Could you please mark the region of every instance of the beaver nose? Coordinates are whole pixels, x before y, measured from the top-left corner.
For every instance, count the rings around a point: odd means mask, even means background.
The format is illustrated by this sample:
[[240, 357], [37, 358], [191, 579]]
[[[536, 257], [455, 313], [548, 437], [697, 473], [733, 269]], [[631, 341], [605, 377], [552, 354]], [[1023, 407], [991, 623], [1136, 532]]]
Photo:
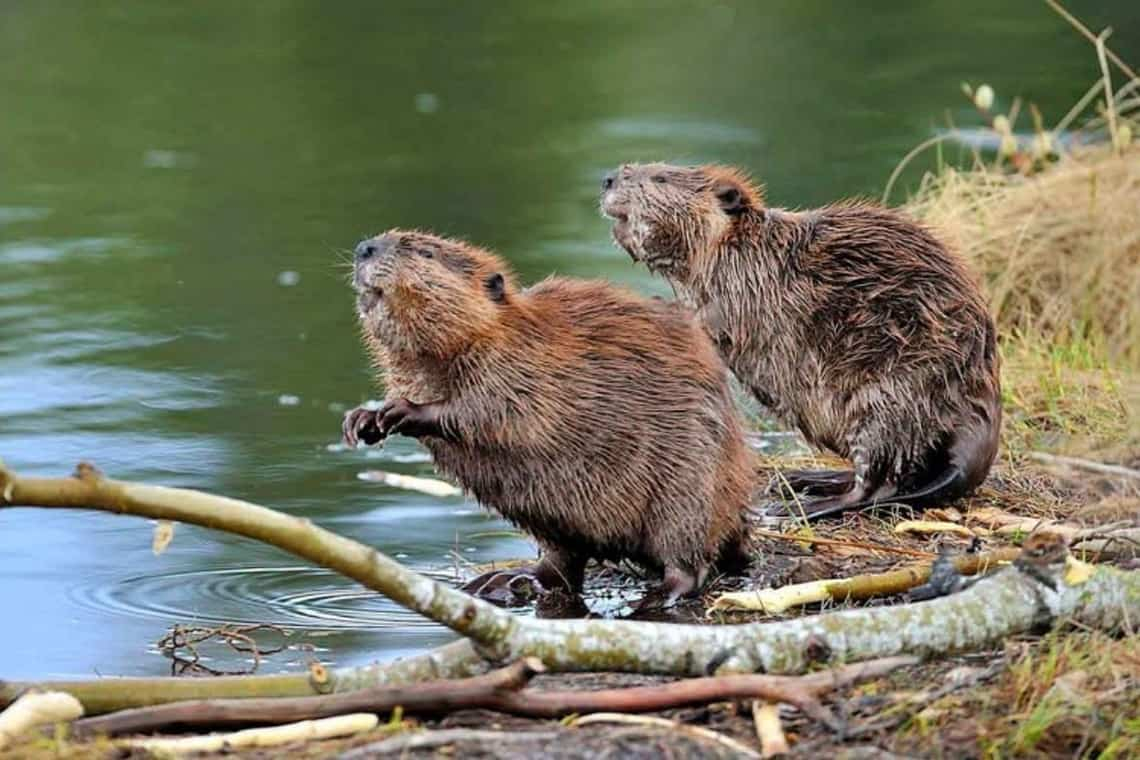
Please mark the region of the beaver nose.
[[601, 186], [603, 191], [607, 191], [613, 188], [616, 183], [616, 173], [612, 172], [606, 174], [602, 181]]
[[378, 247], [371, 239], [367, 239], [358, 243], [354, 250], [355, 258], [362, 261], [369, 259], [377, 253]]

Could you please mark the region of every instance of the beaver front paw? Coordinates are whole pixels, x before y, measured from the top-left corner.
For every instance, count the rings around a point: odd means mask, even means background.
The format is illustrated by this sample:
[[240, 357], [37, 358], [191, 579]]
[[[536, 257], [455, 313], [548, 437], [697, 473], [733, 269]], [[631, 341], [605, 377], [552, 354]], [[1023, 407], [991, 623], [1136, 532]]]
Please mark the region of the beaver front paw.
[[381, 441], [385, 436], [379, 425], [378, 411], [362, 407], [357, 407], [347, 412], [344, 417], [342, 425], [342, 432], [344, 443], [351, 447], [355, 447], [361, 440], [367, 445], [373, 445]]
[[418, 404], [403, 398], [387, 401], [377, 414], [379, 430], [383, 437], [397, 433], [410, 437], [417, 438], [425, 436], [433, 436], [444, 437], [439, 418], [439, 407], [436, 403]]

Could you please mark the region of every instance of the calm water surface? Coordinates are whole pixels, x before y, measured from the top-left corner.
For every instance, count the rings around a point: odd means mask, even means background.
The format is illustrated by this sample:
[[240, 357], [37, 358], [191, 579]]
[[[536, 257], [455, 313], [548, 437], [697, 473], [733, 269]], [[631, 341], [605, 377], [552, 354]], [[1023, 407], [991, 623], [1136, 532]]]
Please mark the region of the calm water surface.
[[[381, 451], [344, 451], [337, 444], [342, 410], [379, 395], [359, 346], [342, 260], [358, 238], [398, 224], [466, 236], [503, 252], [527, 282], [551, 273], [605, 277], [650, 292], [664, 292], [608, 243], [608, 227], [596, 212], [596, 187], [605, 169], [625, 160], [721, 161], [746, 165], [765, 181], [774, 204], [807, 205], [854, 193], [877, 193], [898, 158], [950, 116], [972, 124], [958, 82], [989, 80], [1003, 97], [1021, 91], [1055, 121], [1098, 74], [1090, 47], [1036, 2], [882, 2], [864, 6], [835, 2], [694, 3], [148, 2], [90, 3], [6, 0], [0, 4], [0, 458], [24, 474], [61, 475], [86, 458], [116, 477], [202, 489], [257, 501], [313, 521], [448, 578], [454, 552], [475, 562], [533, 551], [472, 503], [399, 491], [356, 478], [370, 466], [428, 476], [431, 462], [412, 440], [396, 439]], [[300, 631], [327, 662], [342, 664], [416, 651], [447, 641], [450, 634], [341, 579], [257, 543], [180, 525], [167, 553], [153, 557], [148, 521], [93, 513], [18, 509], [0, 511], [0, 677], [163, 673], [168, 664], [148, 648], [172, 623], [275, 622]], [[1072, 3], [1096, 28], [1112, 22], [1118, 51], [1137, 50], [1140, 9], [1134, 2]], [[302, 654], [274, 657], [269, 669], [300, 668]]]

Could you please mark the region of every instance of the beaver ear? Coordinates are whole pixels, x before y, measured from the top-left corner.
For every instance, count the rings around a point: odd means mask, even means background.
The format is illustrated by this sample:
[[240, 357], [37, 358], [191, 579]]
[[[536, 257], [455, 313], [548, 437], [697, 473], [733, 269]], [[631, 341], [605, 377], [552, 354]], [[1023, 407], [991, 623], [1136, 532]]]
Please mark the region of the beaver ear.
[[742, 189], [735, 183], [729, 180], [721, 180], [714, 185], [713, 190], [722, 210], [727, 214], [734, 216], [740, 214], [746, 210], [748, 205], [747, 198]]
[[489, 297], [493, 301], [499, 303], [503, 302], [505, 297], [505, 282], [502, 274], [496, 272], [486, 277], [484, 281], [484, 286]]

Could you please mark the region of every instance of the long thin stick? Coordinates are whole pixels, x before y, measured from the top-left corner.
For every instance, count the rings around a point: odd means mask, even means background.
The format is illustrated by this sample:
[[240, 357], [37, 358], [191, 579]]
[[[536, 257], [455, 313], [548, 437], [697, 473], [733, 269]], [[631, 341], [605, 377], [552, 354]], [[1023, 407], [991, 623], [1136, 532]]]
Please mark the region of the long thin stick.
[[[1097, 37], [1078, 19], [1070, 13], [1056, 0], [1044, 0], [1048, 5], [1093, 44], [1097, 45]], [[1140, 79], [1139, 75], [1110, 50], [1106, 49], [1106, 55], [1113, 63], [1132, 79]]]
[[1110, 72], [1106, 60], [1106, 50], [1105, 41], [1111, 33], [1111, 29], [1106, 29], [1096, 38], [1096, 47], [1099, 64], [1101, 68], [1106, 101], [1105, 110], [1111, 143], [1115, 151], [1119, 154], [1123, 147], [1118, 136], [1116, 121], [1116, 112], [1111, 83]]

